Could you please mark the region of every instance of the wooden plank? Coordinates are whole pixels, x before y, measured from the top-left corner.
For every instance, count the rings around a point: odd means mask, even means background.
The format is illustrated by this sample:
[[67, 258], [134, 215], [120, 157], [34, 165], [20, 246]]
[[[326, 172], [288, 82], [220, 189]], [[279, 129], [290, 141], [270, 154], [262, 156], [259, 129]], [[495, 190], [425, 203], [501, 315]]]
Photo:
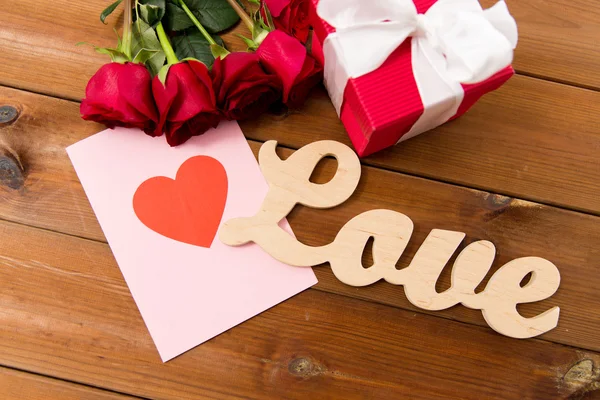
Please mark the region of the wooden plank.
[[[518, 76], [501, 89], [488, 95], [463, 118], [384, 153], [378, 154], [364, 161], [369, 164], [544, 203], [600, 214], [599, 184], [600, 160], [596, 155], [600, 144], [600, 128], [595, 119], [600, 113], [600, 93]], [[0, 75], [0, 84], [77, 100], [83, 98], [86, 82], [106, 59], [88, 46], [74, 47], [79, 40], [93, 40], [95, 44], [109, 46], [115, 41], [111, 27], [121, 18], [112, 15], [109, 26], [104, 26], [96, 18], [105, 4], [99, 1], [87, 2], [75, 10], [64, 0], [42, 6], [26, 1], [29, 6], [4, 8], [0, 13], [6, 23], [0, 29], [0, 44], [4, 46], [5, 65]], [[600, 58], [594, 44], [599, 38], [600, 24], [586, 24], [580, 41], [575, 40], [578, 25], [570, 20], [581, 14], [582, 24], [599, 19], [600, 5], [589, 1], [579, 0], [570, 2], [565, 13], [561, 9], [567, 0], [555, 0], [545, 7], [538, 0], [527, 2], [512, 1], [511, 8], [517, 9], [517, 17], [533, 24], [533, 28], [521, 28], [526, 32], [541, 32], [566, 42], [551, 51], [553, 43], [534, 37], [536, 51], [526, 45], [527, 39], [520, 41], [526, 50], [522, 55], [551, 68], [567, 60], [573, 66], [561, 68], [556, 80], [571, 70], [593, 79], [600, 79], [599, 69]], [[335, 138], [348, 142], [344, 129], [339, 122], [325, 93], [323, 89], [295, 116], [264, 116], [256, 121], [243, 125], [246, 135], [253, 139], [278, 138], [293, 147], [317, 137]], [[56, 25], [47, 23], [49, 15], [65, 15]], [[230, 33], [227, 40], [240, 48], [241, 42]], [[571, 57], [563, 56], [569, 51], [577, 53]], [[66, 13], [52, 13], [64, 7]], [[578, 50], [578, 43], [583, 43], [584, 49]], [[555, 29], [557, 24], [568, 28]], [[540, 13], [546, 17], [538, 22]], [[545, 75], [543, 71], [533, 75]]]
[[[486, 96], [464, 117], [388, 150], [376, 154], [363, 161], [368, 164], [539, 202], [600, 214], [600, 197], [596, 195], [600, 190], [600, 159], [597, 154], [600, 147], [600, 125], [596, 122], [600, 111], [600, 93], [524, 77], [516, 76], [503, 88]], [[247, 137], [258, 140], [276, 139], [288, 146], [296, 148], [319, 139], [334, 139], [349, 144], [349, 140], [323, 88], [317, 90], [301, 111], [282, 115], [267, 114], [256, 120], [243, 123], [242, 127]], [[66, 118], [58, 120], [74, 129], [89, 133], [101, 128], [78, 120], [77, 105], [24, 94], [3, 88], [0, 92], [0, 103], [14, 105], [23, 109], [24, 116], [38, 117], [59, 114]], [[10, 130], [19, 130], [14, 136], [21, 136], [19, 124], [3, 131], [2, 135], [9, 135]], [[47, 128], [37, 124], [38, 134], [46, 136]], [[41, 101], [45, 107], [37, 106]]]
[[46, 1], [42, 3], [28, 0], [19, 3], [19, 7], [2, 7], [0, 17], [3, 22], [0, 32], [0, 47], [3, 51], [3, 58], [11, 61], [4, 64], [0, 75], [2, 84], [61, 97], [81, 99], [87, 81], [101, 65], [110, 60], [106, 57], [96, 53], [91, 46], [75, 46], [78, 42], [85, 41], [100, 47], [115, 47], [116, 37], [112, 26], [122, 26], [122, 11], [111, 17], [111, 26], [103, 25], [99, 20], [100, 12], [111, 2], [99, 1], [83, 1], [75, 3], [65, 1]]
[[[600, 144], [600, 127], [596, 122], [596, 115], [600, 115], [600, 94], [593, 92], [525, 78], [516, 77], [507, 88], [490, 94], [482, 100], [481, 105], [462, 118], [400, 145], [365, 159], [366, 163], [383, 167], [546, 203], [578, 209], [600, 214], [600, 199], [596, 194], [600, 189], [600, 160], [596, 154]], [[290, 147], [298, 147], [319, 139], [334, 139], [349, 144], [349, 140], [335, 114], [323, 89], [317, 91], [301, 112], [288, 115], [266, 115], [256, 120], [243, 123], [242, 127], [249, 138], [260, 140], [275, 139]], [[0, 92], [0, 102], [22, 108], [24, 117], [39, 118], [53, 116], [58, 113], [64, 118], [58, 120], [86, 133], [100, 130], [100, 126], [77, 120], [77, 105], [47, 99], [3, 88]], [[2, 131], [2, 136], [16, 136], [15, 143], [22, 134], [22, 125], [15, 125]], [[580, 104], [581, 109], [564, 112], [563, 104]], [[47, 127], [36, 125], [40, 133], [30, 132], [32, 136], [46, 135]], [[498, 112], [495, 106], [500, 103], [506, 104], [509, 108], [505, 114]], [[520, 91], [518, 103], [511, 97], [508, 88]]]
[[[0, 280], [4, 289], [0, 292], [0, 364], [145, 397], [168, 399], [193, 398], [323, 398], [434, 399], [438, 398], [487, 399], [520, 399], [565, 398], [585, 388], [594, 389], [600, 355], [538, 340], [516, 340], [501, 336], [487, 329], [314, 290], [308, 290], [167, 363], [162, 364], [106, 244], [0, 221]], [[591, 363], [588, 375], [568, 373], [575, 364], [584, 369]]]
[[[77, 100], [82, 97], [86, 82], [99, 66], [107, 61], [106, 57], [95, 53], [90, 46], [75, 47], [76, 42], [87, 41], [99, 46], [114, 46], [115, 38], [112, 26], [122, 26], [122, 10], [109, 18], [107, 26], [101, 24], [97, 17], [110, 1], [100, 0], [79, 2], [75, 5], [66, 0], [36, 2], [27, 0], [19, 3], [21, 7], [5, 7], [0, 10], [0, 20], [4, 21], [0, 29], [0, 46], [3, 50], [3, 67], [0, 76], [0, 83], [29, 90]], [[508, 4], [519, 25], [520, 38], [515, 57], [515, 67], [524, 73], [600, 89], [600, 55], [596, 45], [600, 38], [600, 3], [590, 0], [532, 0], [528, 1], [508, 0]], [[229, 44], [233, 43], [235, 48], [242, 48], [241, 41], [230, 37]], [[493, 5], [497, 0], [483, 0], [482, 4], [487, 7]]]
[[[514, 66], [518, 72], [546, 78], [552, 80], [593, 88], [600, 89], [600, 52], [597, 44], [600, 40], [600, 3], [593, 0], [531, 0], [527, 1], [517, 0], [506, 0], [507, 4], [518, 25], [519, 31], [519, 42], [515, 55]], [[484, 7], [491, 7], [498, 0], [479, 0]]]
[[92, 123], [85, 123], [77, 117], [78, 105], [71, 102], [14, 90], [0, 89], [2, 96], [1, 104], [9, 104], [20, 110], [19, 119], [11, 125], [2, 127], [0, 131], [0, 156], [4, 160], [9, 160], [12, 168], [12, 175], [18, 184], [8, 184], [3, 181], [0, 187], [0, 217], [94, 239], [103, 239], [103, 234], [90, 208], [89, 203], [71, 166], [64, 147], [103, 129], [101, 125]]
[[119, 400], [136, 399], [133, 397], [105, 391], [90, 387], [23, 372], [7, 368], [0, 367], [0, 391], [4, 400], [37, 400], [41, 399], [48, 400]]
[[[100, 66], [111, 61], [107, 56], [96, 53], [91, 46], [76, 46], [77, 43], [84, 41], [99, 47], [114, 47], [117, 41], [113, 28], [121, 29], [123, 21], [123, 14], [121, 6], [107, 20], [108, 25], [103, 25], [99, 19], [100, 13], [111, 1], [96, 0], [73, 3], [66, 0], [35, 2], [31, 0], [26, 0], [19, 3], [20, 7], [3, 7], [0, 11], [0, 20], [4, 21], [0, 29], [0, 44], [5, 62], [0, 73], [0, 84], [63, 98], [79, 100], [83, 97], [87, 82]], [[229, 41], [231, 49], [243, 50], [244, 46], [238, 38]], [[241, 25], [238, 30], [245, 32]]]
[[[416, 224], [415, 233], [399, 265], [405, 266], [431, 229], [436, 228], [462, 231], [467, 234], [467, 242], [480, 239], [491, 240], [498, 248], [498, 257], [492, 271], [513, 258], [531, 255], [541, 256], [555, 262], [562, 274], [562, 285], [555, 297], [542, 303], [523, 307], [527, 312], [534, 313], [557, 303], [563, 310], [558, 328], [543, 337], [547, 340], [600, 351], [600, 344], [596, 339], [600, 323], [600, 298], [595, 294], [600, 281], [597, 271], [600, 259], [597, 240], [600, 235], [599, 218], [523, 201], [372, 168], [365, 166], [361, 182], [355, 195], [340, 207], [325, 211], [298, 208], [291, 214], [291, 222], [301, 241], [315, 246], [330, 242], [344, 223], [359, 213], [376, 208], [392, 209], [407, 214]], [[24, 185], [18, 189], [9, 189], [6, 185], [0, 186], [0, 218], [92, 239], [104, 241], [104, 237], [63, 148], [100, 129], [99, 125], [84, 122], [74, 117], [76, 104], [5, 89], [27, 107], [21, 119], [9, 127], [7, 138], [25, 166]], [[416, 311], [406, 300], [401, 288], [383, 283], [357, 290], [343, 285], [333, 278], [328, 268], [319, 268], [320, 289], [375, 301]], [[478, 312], [458, 307], [435, 314], [474, 324], [485, 324]], [[334, 163], [326, 163], [318, 176], [322, 180], [332, 174]], [[447, 268], [440, 281], [440, 289], [448, 286], [450, 273]], [[260, 145], [252, 142], [255, 153]]]
[[[416, 175], [534, 201], [600, 214], [600, 179], [600, 158], [598, 154], [600, 147], [600, 125], [597, 120], [600, 113], [600, 93], [516, 75], [500, 90], [488, 94], [468, 113], [457, 120], [364, 159], [363, 163]], [[261, 141], [275, 139], [286, 146], [297, 148], [316, 140], [331, 139], [351, 144], [341, 123], [335, 117], [335, 112], [325, 92], [322, 88], [315, 93], [302, 110], [288, 115], [265, 115], [255, 120], [242, 123], [242, 128], [247, 137]]]

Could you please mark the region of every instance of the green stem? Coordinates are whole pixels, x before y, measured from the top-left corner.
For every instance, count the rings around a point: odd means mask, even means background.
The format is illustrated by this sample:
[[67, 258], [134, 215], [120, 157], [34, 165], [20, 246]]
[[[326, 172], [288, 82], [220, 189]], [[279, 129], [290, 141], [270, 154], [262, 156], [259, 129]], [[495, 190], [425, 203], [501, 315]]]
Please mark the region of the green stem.
[[125, 0], [124, 5], [125, 8], [124, 13], [124, 26], [123, 31], [122, 50], [128, 59], [131, 60], [132, 58], [131, 50], [132, 38], [132, 16], [131, 12], [132, 6], [131, 0]]
[[168, 64], [175, 64], [179, 62], [178, 58], [175, 54], [170, 42], [165, 32], [163, 27], [162, 22], [159, 22], [156, 28], [157, 35], [162, 48], [165, 54]]
[[208, 42], [212, 45], [216, 45], [216, 43], [212, 37], [206, 30], [195, 16], [188, 7], [183, 0], [178, 0], [179, 3], [183, 9], [190, 19], [199, 30]]
[[236, 0], [227, 0], [227, 1], [251, 32], [254, 32], [254, 23], [250, 16], [247, 14], [237, 2]]

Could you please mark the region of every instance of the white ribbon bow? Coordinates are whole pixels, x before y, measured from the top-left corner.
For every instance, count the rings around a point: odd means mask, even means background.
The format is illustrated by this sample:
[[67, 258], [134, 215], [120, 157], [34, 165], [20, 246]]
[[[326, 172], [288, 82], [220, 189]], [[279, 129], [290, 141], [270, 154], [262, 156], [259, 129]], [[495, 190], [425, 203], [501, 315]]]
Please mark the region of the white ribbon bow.
[[394, 50], [412, 35], [412, 64], [416, 82], [426, 111], [402, 140], [442, 124], [455, 115], [464, 95], [461, 83], [475, 83], [483, 81], [511, 64], [518, 37], [516, 24], [503, 1], [484, 11], [477, 0], [439, 0], [424, 14], [418, 14], [412, 0], [319, 0], [317, 14], [337, 30], [325, 39], [323, 47], [325, 59], [325, 80], [331, 99], [339, 114], [341, 110], [345, 87], [349, 78], [356, 78], [379, 68]]

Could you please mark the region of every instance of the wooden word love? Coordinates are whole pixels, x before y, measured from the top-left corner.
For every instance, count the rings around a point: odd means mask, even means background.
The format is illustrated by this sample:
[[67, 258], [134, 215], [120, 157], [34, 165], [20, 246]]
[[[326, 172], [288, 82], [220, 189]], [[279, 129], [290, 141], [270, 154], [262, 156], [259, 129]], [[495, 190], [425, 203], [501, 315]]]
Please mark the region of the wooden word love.
[[[359, 159], [349, 147], [334, 141], [319, 141], [301, 148], [284, 161], [276, 155], [276, 141], [268, 141], [260, 148], [259, 159], [261, 169], [269, 184], [270, 189], [258, 213], [254, 217], [230, 219], [221, 228], [219, 237], [226, 245], [237, 246], [254, 241], [276, 259], [294, 266], [313, 266], [329, 262], [336, 277], [345, 284], [356, 286], [370, 285], [381, 279], [396, 285], [404, 285], [406, 296], [413, 305], [428, 310], [442, 310], [460, 303], [469, 308], [481, 310], [487, 323], [499, 333], [516, 338], [531, 338], [557, 327], [560, 307], [554, 307], [532, 318], [524, 318], [517, 312], [516, 304], [539, 301], [551, 297], [559, 287], [560, 275], [555, 265], [540, 257], [524, 257], [510, 261], [495, 272], [482, 292], [474, 293], [475, 289], [491, 268], [495, 255], [495, 247], [490, 241], [478, 241], [470, 244], [461, 251], [453, 265], [450, 288], [439, 294], [435, 288], [436, 282], [443, 269], [464, 238], [465, 233], [436, 229], [432, 230], [419, 249], [408, 267], [398, 270], [395, 265], [406, 247], [413, 231], [413, 221], [405, 215], [391, 210], [372, 210], [358, 215], [345, 224], [332, 243], [317, 248], [302, 244], [277, 225], [298, 204], [315, 208], [330, 208], [345, 202], [357, 188], [361, 171]], [[334, 177], [327, 184], [315, 184], [308, 180], [320, 159], [331, 155], [337, 159], [338, 168]], [[365, 245], [370, 237], [374, 237], [373, 248], [374, 264], [368, 268], [363, 267], [361, 260]], [[530, 272], [532, 278], [523, 287], [519, 284]]]

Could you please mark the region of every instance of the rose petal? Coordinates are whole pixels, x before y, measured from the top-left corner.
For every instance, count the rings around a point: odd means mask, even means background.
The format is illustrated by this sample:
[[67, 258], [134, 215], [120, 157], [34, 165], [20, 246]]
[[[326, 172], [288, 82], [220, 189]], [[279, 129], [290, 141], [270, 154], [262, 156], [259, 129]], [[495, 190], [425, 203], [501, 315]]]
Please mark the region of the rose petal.
[[283, 102], [287, 101], [289, 93], [302, 69], [306, 59], [307, 55], [306, 49], [298, 40], [279, 30], [274, 30], [268, 34], [257, 50], [257, 54], [266, 70], [275, 74], [281, 79], [283, 88]]
[[166, 85], [161, 82], [158, 76], [155, 76], [152, 83], [152, 90], [159, 114], [159, 119], [154, 136], [161, 136], [164, 130], [165, 125], [167, 121], [168, 113], [177, 95], [177, 84]]
[[106, 108], [113, 108], [116, 104], [119, 95], [118, 84], [118, 76], [121, 71], [122, 64], [116, 63], [110, 63], [102, 66], [88, 82], [86, 89], [86, 96], [85, 100], [92, 103], [106, 104]]
[[302, 71], [299, 75], [297, 83], [291, 91], [286, 105], [291, 108], [298, 108], [304, 104], [313, 87], [322, 81], [323, 75], [323, 69], [315, 59], [309, 56], [306, 61]]
[[168, 144], [172, 146], [177, 146], [187, 141], [190, 137], [202, 134], [212, 127], [216, 127], [220, 119], [216, 107], [214, 94], [211, 80], [205, 65], [194, 60], [171, 65], [164, 85], [156, 76], [152, 83], [152, 89], [159, 110], [160, 118], [159, 126], [161, 131], [165, 131]]
[[282, 11], [285, 7], [289, 6], [291, 0], [265, 0], [265, 4], [266, 4], [273, 17], [279, 17]]
[[230, 120], [243, 119], [254, 116], [268, 108], [279, 96], [281, 86], [276, 75], [270, 74], [264, 70], [259, 61], [258, 54], [241, 52], [229, 54], [226, 58], [216, 60], [211, 71], [211, 75], [215, 92], [218, 107], [224, 117]]
[[130, 63], [123, 64], [117, 63], [110, 63], [102, 66], [90, 80], [86, 88], [86, 98], [82, 100], [80, 110], [83, 119], [101, 122], [110, 127], [120, 126], [131, 127], [138, 127], [148, 132], [154, 131], [157, 115], [150, 89], [150, 75], [144, 66]]
[[198, 114], [202, 112], [211, 112], [216, 110], [214, 100], [214, 95], [211, 96], [211, 91], [210, 80], [208, 80], [209, 87], [205, 82], [199, 80], [193, 69], [186, 63], [179, 63], [171, 67], [174, 71], [169, 71], [169, 76], [167, 80], [167, 86], [171, 85], [177, 87], [177, 95], [169, 111], [169, 120], [174, 121], [186, 121]]
[[[213, 66], [212, 70], [215, 75], [213, 75], [213, 82], [217, 81], [215, 88], [217, 103], [222, 103], [231, 87], [236, 84], [239, 80], [248, 80], [257, 75], [264, 76], [264, 71], [260, 70], [260, 66], [258, 63], [258, 55], [254, 53], [240, 52], [229, 53], [224, 59], [217, 59]], [[218, 77], [220, 79], [214, 79]]]
[[195, 61], [191, 60], [187, 62], [197, 77], [201, 82], [208, 90], [211, 102], [211, 104], [215, 104], [216, 102], [214, 90], [212, 90], [212, 83], [209, 71], [205, 64]]
[[134, 108], [148, 119], [155, 122], [159, 122], [156, 107], [152, 95], [151, 83], [152, 79], [150, 73], [143, 64], [125, 63], [123, 73], [119, 74], [118, 80], [119, 92], [128, 105]]

